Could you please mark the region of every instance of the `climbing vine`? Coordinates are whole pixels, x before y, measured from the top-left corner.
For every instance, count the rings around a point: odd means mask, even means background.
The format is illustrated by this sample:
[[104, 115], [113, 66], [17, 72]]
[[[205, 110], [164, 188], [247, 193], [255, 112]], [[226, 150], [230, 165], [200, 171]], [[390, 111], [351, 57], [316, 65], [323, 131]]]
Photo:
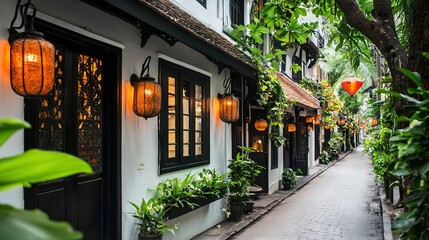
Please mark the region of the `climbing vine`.
[[[235, 26], [232, 35], [237, 43], [237, 47], [250, 55], [253, 62], [257, 68], [257, 87], [258, 103], [267, 108], [267, 117], [272, 127], [283, 127], [283, 119], [288, 102], [280, 82], [276, 77], [282, 58], [286, 53], [286, 49], [306, 42], [311, 35], [312, 31], [316, 27], [316, 23], [310, 23], [298, 24], [298, 17], [307, 15], [306, 9], [296, 4], [286, 1], [276, 1], [272, 0], [266, 2], [262, 9], [256, 4], [254, 4], [253, 18], [251, 24]], [[269, 134], [274, 143], [278, 146], [284, 143], [284, 138], [278, 134]], [[265, 36], [270, 36], [269, 42], [270, 50], [264, 53], [262, 49]], [[274, 41], [279, 41], [281, 48], [275, 47]], [[296, 66], [292, 67], [297, 70]]]

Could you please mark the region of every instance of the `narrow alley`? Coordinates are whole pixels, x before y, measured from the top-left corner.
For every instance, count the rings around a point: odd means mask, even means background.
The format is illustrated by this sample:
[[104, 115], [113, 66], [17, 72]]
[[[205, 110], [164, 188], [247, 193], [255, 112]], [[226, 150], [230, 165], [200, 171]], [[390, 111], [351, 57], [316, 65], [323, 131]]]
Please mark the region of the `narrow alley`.
[[378, 190], [374, 181], [374, 175], [371, 170], [371, 160], [367, 155], [363, 155], [363, 147], [359, 147], [346, 157], [324, 172], [293, 195], [286, 199], [269, 213], [237, 235], [232, 239], [351, 239], [383, 239], [382, 220], [380, 212], [380, 204]]

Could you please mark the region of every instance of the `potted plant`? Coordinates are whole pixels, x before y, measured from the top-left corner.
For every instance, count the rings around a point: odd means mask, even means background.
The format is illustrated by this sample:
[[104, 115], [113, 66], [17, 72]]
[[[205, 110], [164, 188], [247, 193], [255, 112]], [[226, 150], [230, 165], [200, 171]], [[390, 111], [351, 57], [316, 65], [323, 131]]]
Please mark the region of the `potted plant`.
[[230, 170], [228, 174], [228, 196], [227, 200], [229, 205], [230, 213], [229, 219], [234, 220], [239, 220], [243, 214], [243, 210], [247, 205], [246, 211], [248, 212], [252, 211], [254, 201], [249, 198], [248, 193], [248, 187], [252, 185], [256, 178], [260, 173], [263, 167], [259, 165], [251, 159], [249, 157], [249, 153], [253, 152], [252, 148], [244, 147], [239, 147], [243, 152], [238, 153], [235, 158], [230, 159], [228, 167]]
[[295, 172], [290, 168], [285, 168], [282, 173], [282, 181], [283, 189], [287, 190], [290, 189], [296, 185], [297, 181], [297, 179], [296, 172]]
[[177, 224], [173, 226], [169, 226], [165, 224], [166, 214], [167, 209], [164, 203], [161, 202], [159, 198], [152, 198], [147, 201], [146, 202], [143, 198], [140, 206], [134, 203], [130, 202], [130, 203], [135, 209], [135, 214], [132, 216], [139, 220], [138, 225], [140, 226], [138, 240], [161, 240], [163, 235], [166, 231], [170, 231], [174, 234], [173, 230], [177, 228]]

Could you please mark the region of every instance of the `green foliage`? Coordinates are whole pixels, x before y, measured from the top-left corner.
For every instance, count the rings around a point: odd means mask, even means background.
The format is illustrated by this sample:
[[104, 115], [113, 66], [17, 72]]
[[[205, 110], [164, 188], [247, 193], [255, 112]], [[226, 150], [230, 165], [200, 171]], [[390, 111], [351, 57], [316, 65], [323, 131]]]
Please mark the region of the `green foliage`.
[[188, 206], [192, 208], [199, 207], [195, 202], [196, 199], [201, 199], [211, 195], [215, 195], [219, 197], [225, 196], [227, 189], [227, 182], [225, 179], [226, 175], [221, 175], [214, 170], [204, 169], [200, 173], [196, 174], [189, 173], [182, 179], [177, 178], [169, 179], [159, 183], [153, 190], [155, 190], [154, 198], [160, 199], [167, 209], [174, 207], [181, 207]]
[[[21, 154], [0, 158], [0, 191], [23, 185], [27, 187], [31, 184], [60, 178], [79, 173], [91, 173], [92, 169], [89, 165], [80, 159], [71, 155], [59, 152], [32, 149]], [[68, 223], [52, 221], [48, 219], [47, 215], [38, 210], [21, 210], [8, 205], [0, 204], [0, 236], [6, 239], [18, 239], [22, 240], [45, 239], [81, 239], [83, 234], [76, 232]], [[23, 121], [12, 119], [0, 119], [0, 146], [3, 146], [6, 141], [18, 130], [31, 127], [28, 123]]]
[[340, 152], [340, 148], [342, 143], [343, 143], [344, 139], [341, 133], [339, 132], [333, 132], [330, 139], [328, 143], [329, 147], [328, 151], [332, 152], [336, 151], [338, 153]]
[[140, 236], [156, 236], [164, 234], [166, 231], [170, 231], [174, 233], [174, 229], [176, 229], [178, 225], [170, 226], [166, 225], [165, 221], [167, 210], [168, 210], [165, 205], [160, 198], [152, 198], [147, 201], [143, 198], [140, 205], [130, 202], [130, 203], [135, 209], [135, 214], [132, 216], [139, 220], [138, 225], [140, 226], [139, 231]]
[[[283, 128], [283, 117], [288, 103], [281, 84], [277, 78], [276, 75], [283, 57], [287, 53], [283, 50], [288, 47], [297, 46], [306, 42], [311, 36], [313, 30], [317, 27], [317, 23], [299, 23], [298, 18], [307, 15], [304, 5], [289, 1], [281, 0], [270, 0], [265, 3], [262, 9], [258, 9], [250, 24], [243, 26], [236, 26], [232, 34], [236, 41], [239, 49], [250, 54], [253, 61], [257, 67], [257, 84], [258, 104], [267, 108], [267, 117], [271, 126]], [[281, 44], [282, 48], [273, 48], [274, 44], [270, 44], [271, 48], [268, 53], [263, 54], [261, 48], [265, 33], [273, 37], [270, 41], [278, 40]], [[270, 135], [270, 138], [274, 141], [277, 146], [284, 143], [284, 137], [280, 135]], [[298, 71], [300, 67], [296, 65], [291, 65], [293, 71]]]
[[[297, 183], [297, 172], [293, 171], [293, 169], [289, 168], [285, 168], [282, 173], [282, 183], [283, 185], [287, 185], [291, 187], [295, 186]], [[300, 170], [299, 171], [300, 173]]]
[[226, 180], [226, 174], [223, 175], [218, 173], [214, 170], [204, 169], [202, 171], [196, 174], [189, 173], [182, 179], [177, 178], [169, 179], [159, 183], [156, 188], [150, 189], [155, 191], [154, 196], [147, 201], [144, 198], [139, 206], [131, 201], [130, 203], [135, 209], [134, 217], [139, 219], [140, 235], [144, 236], [161, 235], [167, 231], [172, 231], [177, 228], [177, 224], [173, 226], [169, 226], [165, 224], [168, 211], [173, 208], [188, 207], [192, 209], [200, 206], [194, 202], [199, 199], [204, 199], [210, 196], [214, 195], [220, 198], [226, 195], [228, 184]]
[[323, 151], [320, 155], [318, 159], [320, 164], [327, 164], [331, 161], [330, 156], [330, 155], [327, 151]]
[[241, 146], [240, 149], [243, 151], [239, 153], [238, 152], [235, 158], [229, 159], [229, 163], [228, 167], [230, 171], [229, 170], [228, 177], [228, 202], [242, 202], [247, 200], [247, 188], [253, 184], [256, 178], [260, 173], [263, 167], [259, 165], [250, 158], [249, 159], [249, 154], [254, 151], [250, 148]]
[[392, 173], [399, 177], [407, 177], [411, 179], [411, 184], [408, 190], [408, 196], [406, 200], [407, 211], [400, 215], [395, 221], [392, 227], [403, 234], [407, 239], [429, 239], [429, 161], [428, 163], [429, 155], [429, 91], [424, 89], [422, 85], [422, 80], [420, 74], [403, 69], [399, 70], [416, 84], [416, 88], [411, 88], [407, 89], [408, 95], [385, 91], [381, 91], [406, 100], [409, 108], [413, 114], [410, 118], [402, 117], [398, 120], [405, 120], [409, 122], [409, 126], [405, 128], [397, 130], [391, 138], [392, 149], [398, 158]]

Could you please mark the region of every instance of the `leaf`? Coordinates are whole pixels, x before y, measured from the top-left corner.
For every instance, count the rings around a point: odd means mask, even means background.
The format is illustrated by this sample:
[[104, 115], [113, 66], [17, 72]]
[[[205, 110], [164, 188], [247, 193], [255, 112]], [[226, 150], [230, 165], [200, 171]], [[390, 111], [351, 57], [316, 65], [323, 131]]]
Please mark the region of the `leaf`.
[[415, 72], [413, 72], [409, 70], [403, 68], [399, 68], [398, 71], [399, 71], [412, 80], [418, 87], [422, 87], [421, 77], [419, 73]]
[[33, 149], [27, 151], [22, 154], [0, 159], [0, 191], [21, 185], [28, 186], [30, 184], [64, 177], [79, 173], [91, 173], [92, 171], [91, 167], [84, 161], [72, 155], [61, 152]]
[[31, 128], [31, 125], [27, 122], [15, 119], [3, 118], [4, 119], [0, 119], [0, 147], [18, 130], [25, 128]]
[[17, 209], [11, 206], [0, 204], [0, 235], [2, 239], [17, 240], [30, 240], [39, 239], [48, 240], [61, 239], [65, 240], [78, 239], [82, 239], [83, 237], [81, 233], [73, 230], [73, 228], [67, 222], [61, 222], [51, 221], [46, 214], [39, 210], [25, 210]]

